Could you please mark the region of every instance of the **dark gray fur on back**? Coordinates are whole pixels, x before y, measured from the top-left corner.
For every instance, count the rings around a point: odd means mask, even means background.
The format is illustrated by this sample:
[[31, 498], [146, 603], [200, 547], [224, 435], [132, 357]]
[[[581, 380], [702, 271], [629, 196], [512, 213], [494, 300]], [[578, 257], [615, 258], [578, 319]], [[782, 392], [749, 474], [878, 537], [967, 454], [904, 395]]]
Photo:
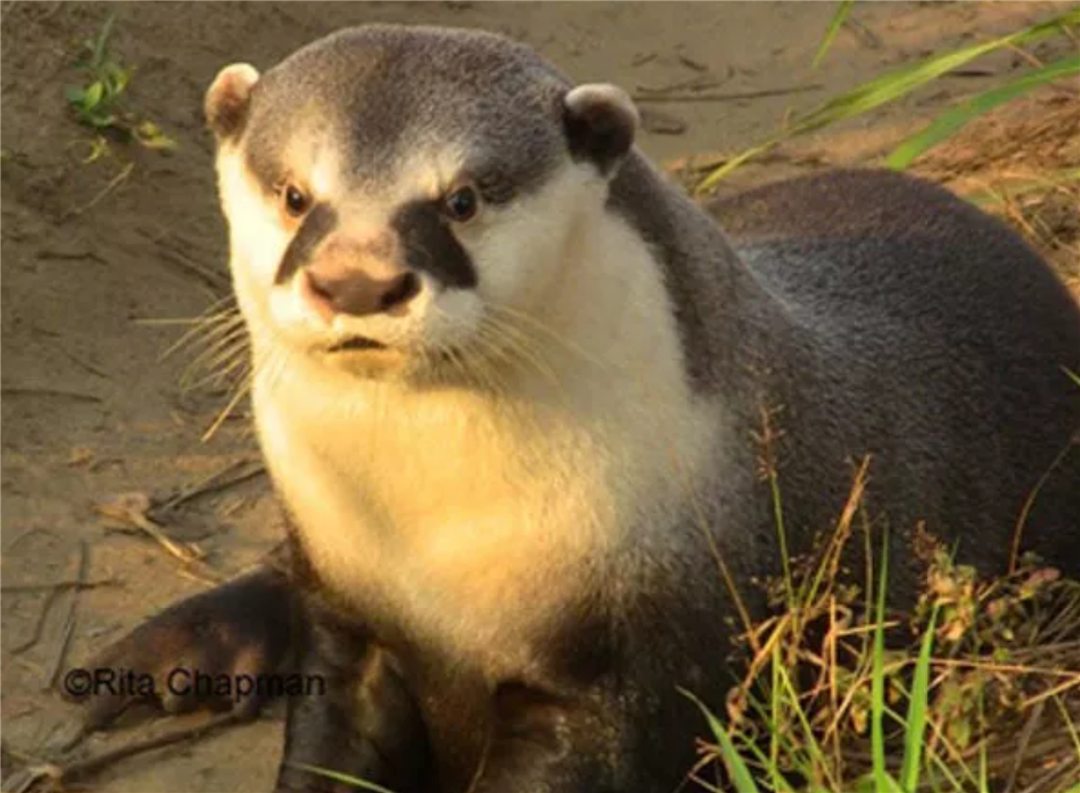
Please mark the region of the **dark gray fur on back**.
[[[715, 541], [753, 614], [763, 613], [762, 590], [751, 580], [780, 574], [780, 557], [769, 489], [756, 478], [762, 450], [754, 435], [769, 410], [788, 542], [793, 553], [807, 552], [815, 535], [831, 531], [848, 497], [857, 462], [871, 455], [867, 509], [878, 544], [887, 525], [890, 539], [890, 606], [911, 607], [924, 574], [910, 547], [919, 522], [986, 575], [1007, 569], [1014, 532], [1034, 491], [1041, 488], [1023, 524], [1022, 547], [1074, 577], [1080, 572], [1080, 391], [1064, 371], [1080, 372], [1080, 311], [1048, 266], [1008, 228], [936, 186], [888, 172], [833, 172], [767, 186], [712, 205], [710, 219], [635, 154], [613, 184], [611, 204], [654, 247], [680, 329], [688, 375], [703, 400], [713, 400], [738, 429], [733, 448], [722, 450], [700, 501]], [[642, 549], [667, 576], [664, 594], [654, 591], [628, 605], [633, 623], [614, 641], [617, 656], [634, 659], [626, 678], [672, 681], [719, 699], [732, 679], [718, 673], [731, 633], [715, 616], [735, 613], [700, 531], [700, 515], [688, 511], [674, 541], [663, 549]], [[642, 779], [674, 773], [656, 753], [655, 737], [683, 730], [689, 713], [660, 698], [649, 716], [651, 727], [632, 734]], [[856, 546], [849, 570], [864, 569]]]
[[[1026, 501], [1063, 449], [1080, 439], [1080, 393], [1064, 370], [1080, 371], [1080, 311], [1055, 275], [1013, 231], [936, 186], [888, 172], [835, 172], [758, 190], [716, 205], [715, 212], [743, 262], [784, 320], [794, 347], [771, 352], [789, 408], [780, 425], [791, 433], [790, 481], [794, 492], [807, 498], [820, 474], [800, 463], [818, 458], [823, 467], [845, 455], [873, 454], [871, 501], [885, 509], [897, 536], [904, 537], [922, 519], [931, 531], [958, 543], [960, 558], [976, 562], [987, 572], [1005, 568], [1011, 537]], [[1048, 479], [1024, 528], [1024, 546], [1074, 574], [1080, 573], [1080, 455], [1074, 450]], [[898, 569], [897, 593], [912, 582]]]
[[[1080, 312], [1057, 277], [1019, 237], [1000, 223], [934, 185], [888, 172], [836, 172], [770, 185], [712, 205], [723, 233], [639, 159], [632, 159], [613, 187], [612, 204], [655, 246], [681, 330], [689, 375], [703, 395], [713, 394], [754, 427], [756, 408], [776, 409], [780, 484], [797, 531], [826, 528], [840, 511], [854, 461], [871, 454], [871, 503], [903, 546], [917, 522], [958, 545], [960, 557], [990, 571], [1005, 568], [1012, 534], [1029, 495], [1063, 450], [1080, 437], [1080, 391], [1065, 373], [1080, 371]], [[1075, 574], [1080, 573], [1080, 452], [1075, 450], [1051, 473], [1024, 525], [1024, 545]], [[748, 537], [766, 535], [765, 513], [716, 529]], [[898, 601], [909, 600], [916, 585], [914, 569], [900, 567], [893, 580]], [[740, 538], [728, 536], [738, 557]]]

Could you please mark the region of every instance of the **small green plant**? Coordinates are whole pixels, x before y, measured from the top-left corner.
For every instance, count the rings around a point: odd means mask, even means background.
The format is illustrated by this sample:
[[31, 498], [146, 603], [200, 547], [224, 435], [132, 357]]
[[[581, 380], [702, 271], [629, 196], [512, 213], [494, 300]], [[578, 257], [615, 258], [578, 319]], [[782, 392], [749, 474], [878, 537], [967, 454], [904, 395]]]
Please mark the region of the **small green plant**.
[[146, 148], [162, 150], [174, 148], [177, 144], [162, 131], [158, 125], [149, 119], [141, 119], [124, 108], [122, 99], [134, 73], [133, 67], [126, 67], [110, 52], [109, 41], [113, 30], [115, 17], [110, 13], [95, 37], [84, 42], [80, 58], [75, 65], [85, 76], [84, 84], [66, 86], [65, 97], [77, 120], [98, 133], [90, 145], [90, 152], [85, 161], [94, 161], [108, 153], [107, 133], [126, 139], [133, 139]]

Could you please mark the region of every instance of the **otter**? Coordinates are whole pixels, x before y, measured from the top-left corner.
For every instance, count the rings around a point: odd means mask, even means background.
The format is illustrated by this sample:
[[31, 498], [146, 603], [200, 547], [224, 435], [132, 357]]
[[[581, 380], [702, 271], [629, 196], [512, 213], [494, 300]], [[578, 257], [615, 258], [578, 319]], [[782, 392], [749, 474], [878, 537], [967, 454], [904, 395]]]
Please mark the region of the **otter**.
[[[1080, 371], [1080, 311], [1045, 262], [1009, 229], [937, 186], [885, 171], [836, 171], [761, 187], [703, 209], [666, 180], [634, 145], [638, 114], [628, 94], [611, 84], [574, 84], [527, 46], [479, 31], [377, 25], [343, 30], [301, 49], [263, 75], [246, 63], [223, 68], [206, 96], [236, 296], [250, 336], [256, 433], [291, 528], [282, 561], [172, 607], [105, 652], [97, 662], [159, 673], [180, 661], [217, 670], [297, 669], [325, 676], [331, 694], [290, 700], [278, 790], [347, 790], [313, 768], [360, 777], [398, 791], [669, 792], [685, 779], [703, 723], [682, 687], [717, 708], [730, 684], [735, 586], [754, 618], [768, 606], [752, 582], [779, 572], [780, 554], [769, 488], [760, 478], [762, 416], [769, 419], [791, 553], [803, 553], [844, 507], [855, 461], [871, 456], [869, 511], [876, 540], [889, 542], [891, 605], [910, 605], [920, 584], [910, 536], [920, 523], [986, 573], [1006, 569], [1017, 528], [1024, 546], [1072, 574], [1080, 572], [1080, 454], [1062, 454], [1080, 432], [1080, 394], [1066, 373]], [[124, 696], [92, 699], [87, 723], [103, 727], [131, 702]]]

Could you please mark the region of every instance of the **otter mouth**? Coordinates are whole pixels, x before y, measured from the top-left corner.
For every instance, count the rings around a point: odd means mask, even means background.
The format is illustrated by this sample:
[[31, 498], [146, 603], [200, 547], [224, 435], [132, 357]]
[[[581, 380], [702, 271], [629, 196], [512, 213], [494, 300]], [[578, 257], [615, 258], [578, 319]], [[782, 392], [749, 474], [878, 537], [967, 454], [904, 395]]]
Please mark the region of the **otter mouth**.
[[350, 351], [380, 350], [384, 350], [388, 349], [385, 344], [369, 338], [361, 336], [354, 336], [342, 340], [327, 349], [327, 353], [334, 353]]

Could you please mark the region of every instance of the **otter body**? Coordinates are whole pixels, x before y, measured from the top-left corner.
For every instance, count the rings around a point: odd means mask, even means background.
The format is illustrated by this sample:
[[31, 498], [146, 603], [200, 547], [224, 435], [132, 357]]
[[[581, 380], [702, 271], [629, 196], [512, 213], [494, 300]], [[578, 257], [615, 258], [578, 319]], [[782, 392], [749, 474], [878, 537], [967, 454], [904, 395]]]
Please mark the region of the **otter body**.
[[[302, 50], [263, 76], [247, 65], [224, 69], [207, 94], [237, 294], [253, 343], [255, 422], [273, 480], [291, 519], [302, 584], [286, 584], [304, 618], [293, 639], [302, 669], [328, 674], [342, 696], [291, 704], [281, 790], [333, 787], [295, 765], [329, 767], [405, 791], [671, 791], [690, 769], [702, 723], [680, 686], [718, 707], [734, 677], [725, 669], [736, 613], [717, 554], [757, 618], [766, 608], [752, 579], [778, 573], [781, 556], [762, 456], [775, 463], [793, 552], [801, 552], [841, 514], [858, 460], [871, 456], [869, 513], [890, 531], [892, 604], [909, 606], [919, 583], [908, 540], [918, 523], [957, 548], [960, 559], [988, 572], [1006, 568], [1018, 520], [1024, 547], [1080, 573], [1080, 454], [1060, 456], [1080, 428], [1080, 394], [1062, 369], [1080, 370], [1080, 313], [1046, 265], [1009, 230], [936, 187], [885, 172], [840, 172], [766, 187], [701, 210], [661, 177], [632, 145], [637, 111], [613, 86], [573, 86], [527, 48], [485, 33], [377, 26], [340, 32]], [[1030, 511], [1027, 496], [1053, 467]], [[775, 431], [763, 450], [763, 421]]]

